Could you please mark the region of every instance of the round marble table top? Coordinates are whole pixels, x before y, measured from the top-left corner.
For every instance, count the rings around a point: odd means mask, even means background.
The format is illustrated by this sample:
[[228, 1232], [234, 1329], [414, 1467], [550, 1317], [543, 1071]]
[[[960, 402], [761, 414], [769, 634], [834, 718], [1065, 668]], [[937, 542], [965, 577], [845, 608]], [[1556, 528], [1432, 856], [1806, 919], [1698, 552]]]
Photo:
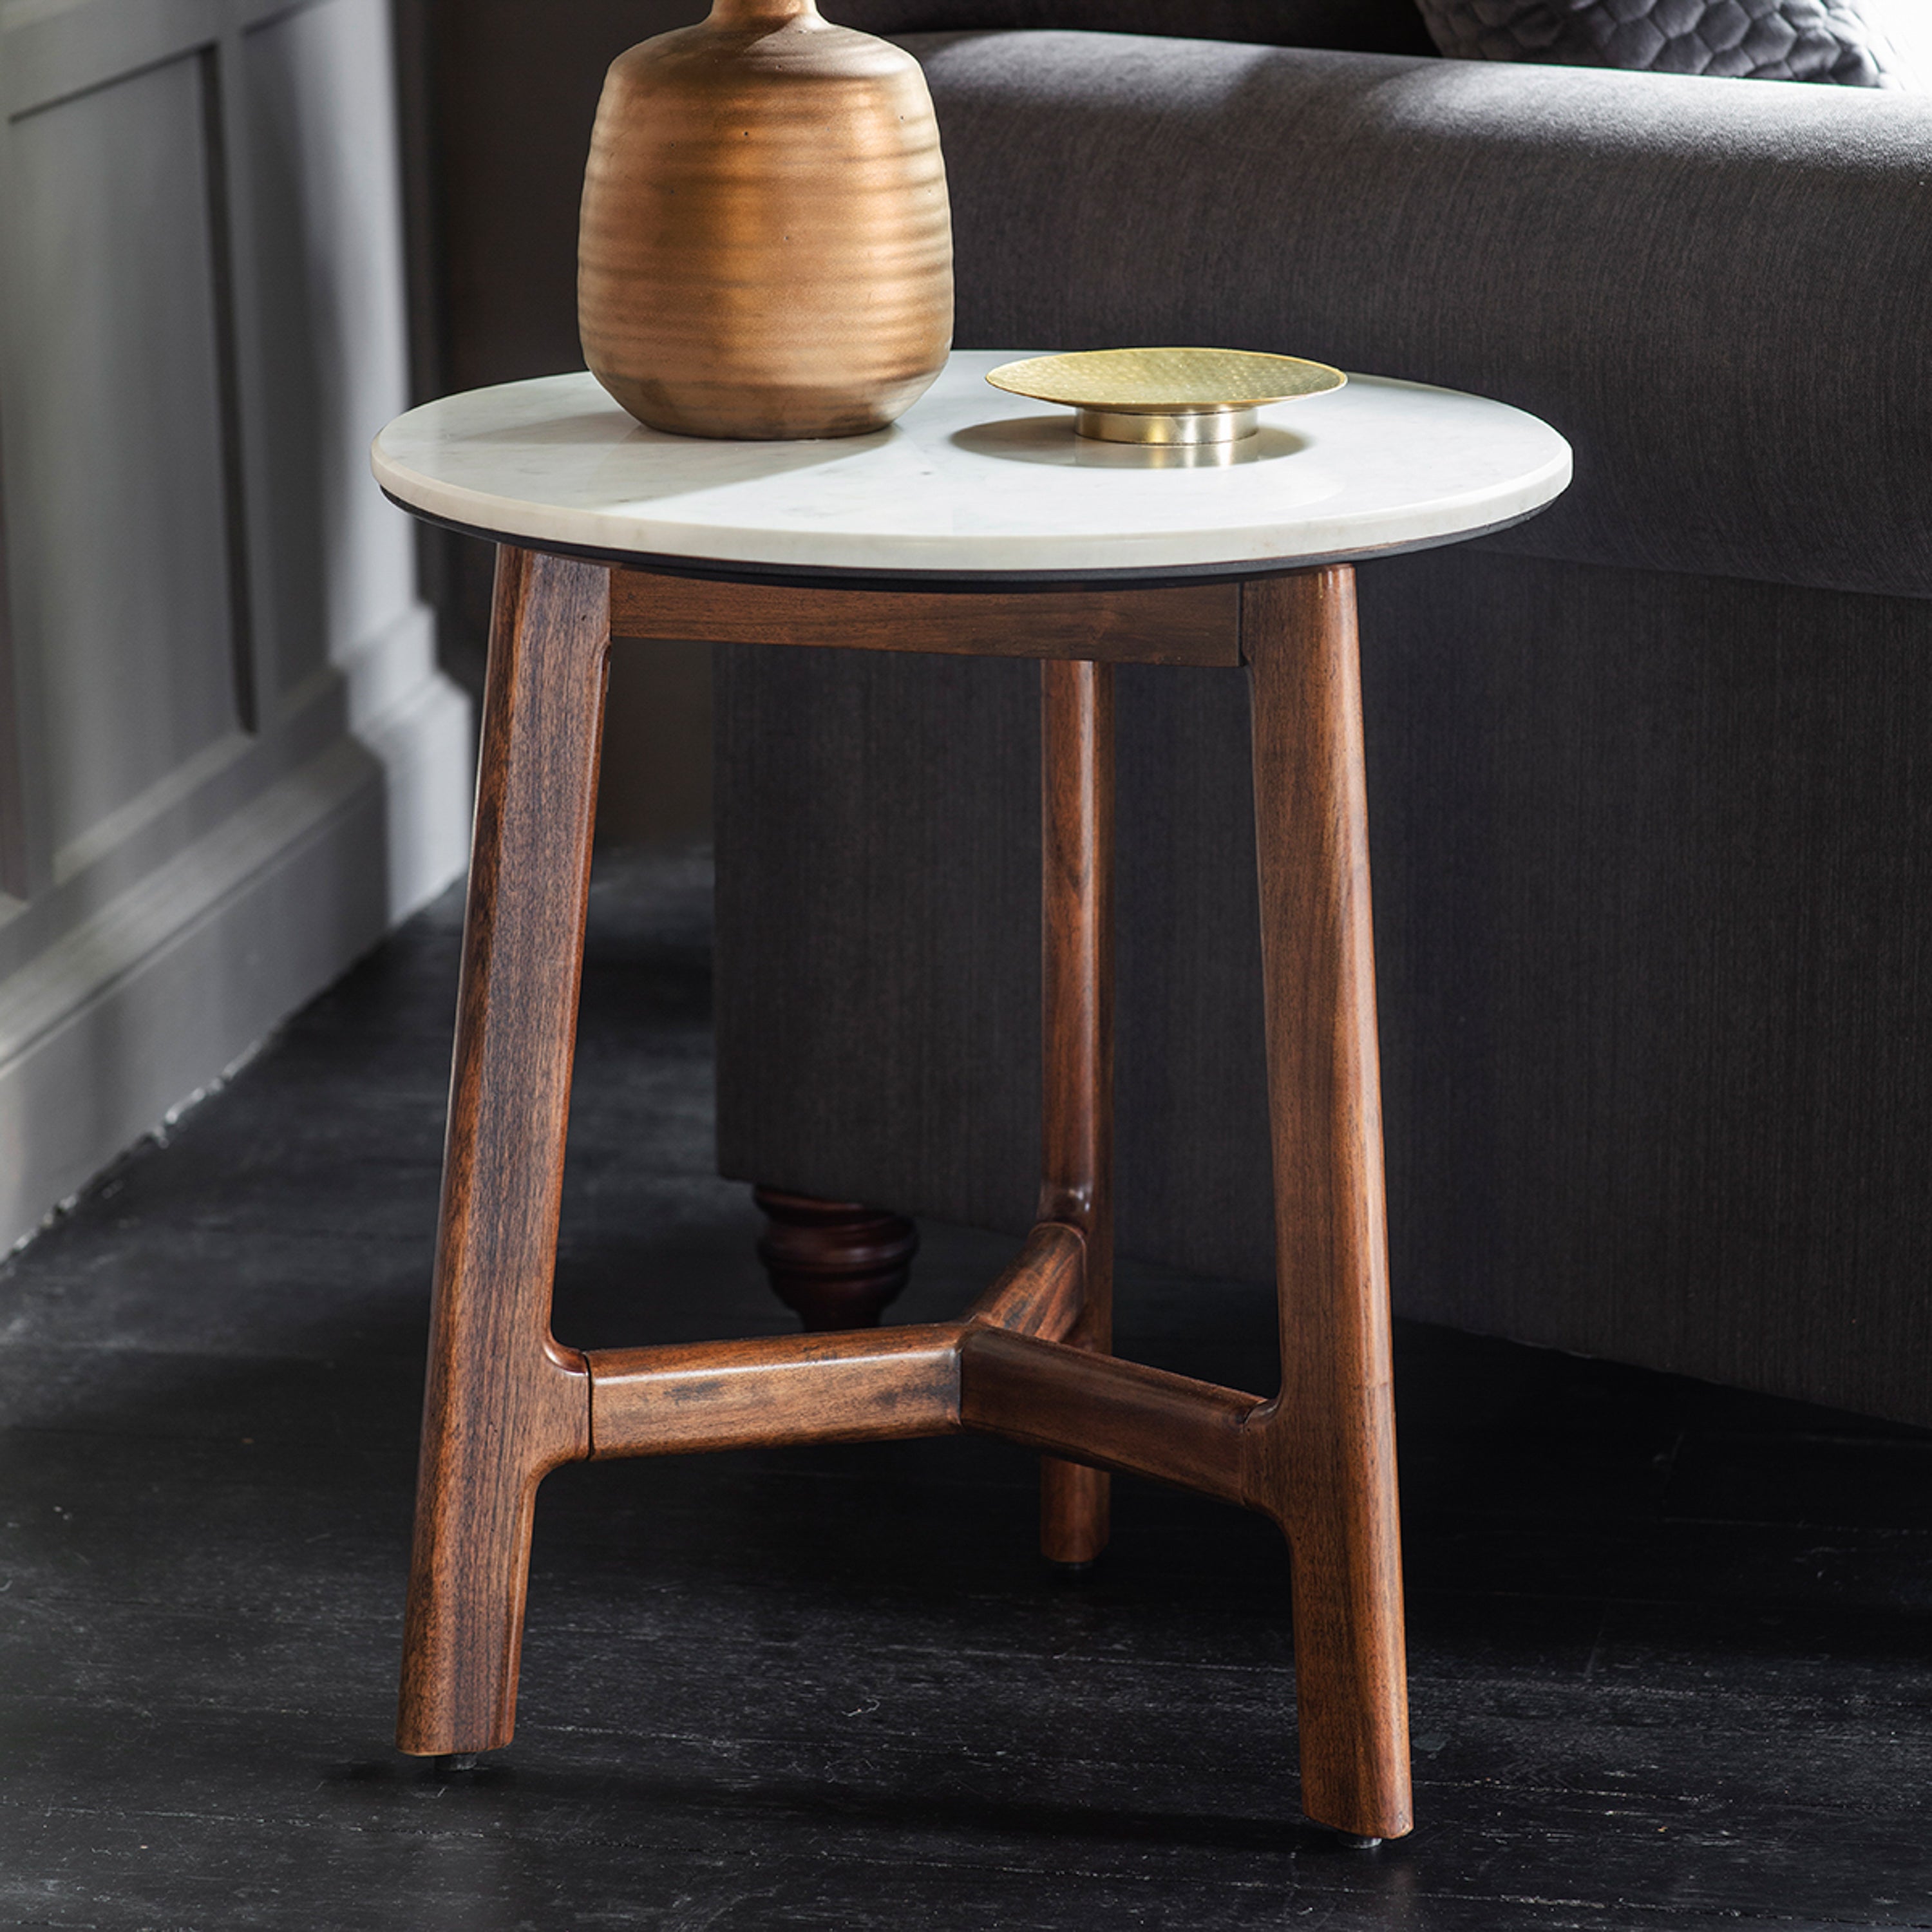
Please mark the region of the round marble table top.
[[1179, 460], [1167, 451], [1075, 438], [1071, 413], [988, 387], [986, 372], [1022, 352], [957, 352], [932, 389], [894, 426], [862, 437], [793, 442], [714, 441], [659, 433], [638, 425], [586, 373], [544, 378], [454, 395], [401, 416], [376, 438], [372, 466], [383, 488], [406, 507], [440, 520], [531, 547], [748, 573], [1010, 578], [1210, 575], [1310, 564], [1429, 547], [1520, 522], [1557, 496], [1570, 479], [1570, 448], [1549, 425], [1513, 407], [1462, 393], [1377, 377], [1353, 376], [1343, 389], [1262, 408], [1259, 434], [1225, 449], [1229, 460]]

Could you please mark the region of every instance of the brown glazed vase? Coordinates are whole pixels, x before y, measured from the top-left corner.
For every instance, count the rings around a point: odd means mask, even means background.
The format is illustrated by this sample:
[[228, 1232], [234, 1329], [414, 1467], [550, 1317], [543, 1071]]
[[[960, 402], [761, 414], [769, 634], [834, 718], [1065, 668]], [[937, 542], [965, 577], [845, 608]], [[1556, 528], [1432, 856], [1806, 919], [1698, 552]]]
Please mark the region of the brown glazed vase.
[[910, 56], [880, 39], [826, 22], [812, 0], [716, 0], [706, 20], [634, 46], [610, 66], [598, 112], [582, 202], [579, 265], [579, 324], [586, 365], [623, 408], [649, 427], [689, 435], [747, 440], [824, 437], [861, 434], [888, 424], [924, 392], [944, 365], [951, 338], [952, 298], [950, 212], [935, 118], [921, 70]]

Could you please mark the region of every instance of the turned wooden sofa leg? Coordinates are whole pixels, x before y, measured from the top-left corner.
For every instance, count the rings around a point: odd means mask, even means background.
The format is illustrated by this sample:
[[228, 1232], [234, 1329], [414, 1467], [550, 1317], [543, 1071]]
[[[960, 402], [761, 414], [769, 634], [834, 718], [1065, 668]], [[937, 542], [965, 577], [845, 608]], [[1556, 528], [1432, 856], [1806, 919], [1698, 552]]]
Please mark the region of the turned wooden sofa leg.
[[798, 1314], [806, 1331], [827, 1331], [877, 1327], [883, 1311], [906, 1286], [920, 1238], [914, 1222], [901, 1216], [856, 1203], [824, 1200], [760, 1186], [753, 1195], [767, 1222], [757, 1250], [776, 1297]]
[[477, 1752], [508, 1743], [513, 1726], [534, 1493], [548, 1468], [590, 1453], [590, 1384], [582, 1358], [552, 1340], [550, 1305], [590, 864], [608, 629], [608, 572], [604, 567], [501, 547], [498, 560], [431, 1321], [431, 1341], [398, 1723], [399, 1747], [419, 1755]]
[[1340, 566], [1249, 584], [1244, 589], [1243, 647], [1249, 657], [1282, 1375], [1280, 1400], [1254, 1418], [1253, 1501], [1280, 1521], [1291, 1545], [1304, 1810], [1316, 1821], [1368, 1838], [1402, 1835], [1412, 1825], [1403, 1623], [1395, 1468], [1379, 1086], [1354, 572]]

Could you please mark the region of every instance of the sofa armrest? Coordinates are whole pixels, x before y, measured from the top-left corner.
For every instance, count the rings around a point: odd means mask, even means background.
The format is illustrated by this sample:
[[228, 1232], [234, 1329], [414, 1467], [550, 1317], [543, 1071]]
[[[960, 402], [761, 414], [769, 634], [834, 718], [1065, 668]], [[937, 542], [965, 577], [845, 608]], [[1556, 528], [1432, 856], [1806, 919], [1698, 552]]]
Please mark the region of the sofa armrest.
[[1037, 349], [1199, 341], [1284, 352], [1498, 396], [1546, 416], [1576, 447], [1576, 484], [1556, 508], [1499, 542], [1573, 560], [1932, 597], [1932, 96], [1054, 32], [908, 38], [925, 64], [939, 112], [955, 208], [961, 344]]
[[1414, 0], [1190, 0], [1184, 8], [1169, 0], [824, 0], [827, 18], [871, 33], [902, 37], [927, 32], [1053, 28], [1433, 56], [1436, 49]]

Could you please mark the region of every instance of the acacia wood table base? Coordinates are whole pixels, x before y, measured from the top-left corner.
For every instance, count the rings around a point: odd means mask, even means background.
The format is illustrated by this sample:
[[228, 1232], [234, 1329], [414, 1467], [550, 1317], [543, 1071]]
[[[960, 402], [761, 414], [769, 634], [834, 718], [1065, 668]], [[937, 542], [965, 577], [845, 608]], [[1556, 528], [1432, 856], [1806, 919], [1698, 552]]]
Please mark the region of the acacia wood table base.
[[[399, 1730], [404, 1750], [440, 1756], [496, 1749], [512, 1737], [533, 1500], [542, 1475], [566, 1460], [982, 1431], [1042, 1453], [1042, 1547], [1058, 1562], [1090, 1562], [1106, 1541], [1110, 1471], [1153, 1478], [1257, 1510], [1280, 1525], [1290, 1544], [1304, 1810], [1316, 1821], [1366, 1839], [1406, 1833], [1411, 1809], [1390, 1370], [1380, 1119], [1353, 574], [1346, 566], [1175, 589], [1102, 584], [1044, 591], [824, 587], [673, 577], [506, 545], [500, 551], [443, 1192]], [[552, 1337], [550, 1304], [608, 649], [613, 634], [1037, 656], [1042, 662], [1043, 1112], [1039, 1221], [1012, 1264], [956, 1322], [584, 1353]], [[1268, 1400], [1118, 1359], [1111, 1352], [1112, 663], [1125, 660], [1246, 668], [1250, 682], [1268, 1064], [1276, 1194], [1282, 1388]]]

